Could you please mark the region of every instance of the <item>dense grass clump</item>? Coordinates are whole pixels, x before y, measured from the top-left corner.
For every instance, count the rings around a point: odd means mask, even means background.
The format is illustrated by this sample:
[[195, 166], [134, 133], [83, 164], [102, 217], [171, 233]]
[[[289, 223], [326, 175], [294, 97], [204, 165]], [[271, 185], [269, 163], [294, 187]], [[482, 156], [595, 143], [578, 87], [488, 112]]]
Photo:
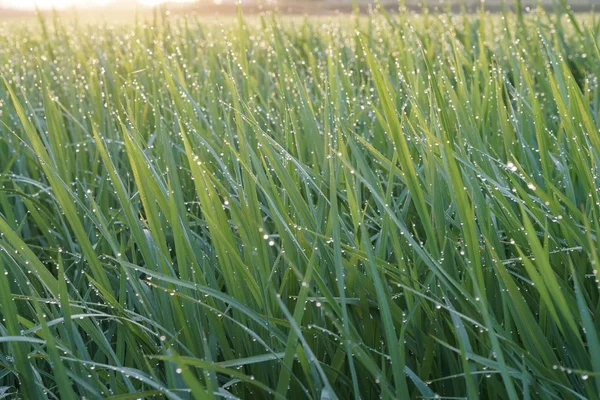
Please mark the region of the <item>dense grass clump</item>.
[[600, 216], [600, 50], [600, 22], [595, 16], [547, 15], [541, 11], [532, 15], [375, 15], [306, 20], [271, 16], [206, 21], [157, 15], [152, 19], [111, 24], [46, 19], [34, 24], [5, 23], [0, 30], [0, 207], [0, 398], [42, 399], [155, 398], [163, 399], [262, 398], [370, 399], [375, 398], [599, 399], [600, 393], [600, 294], [598, 281]]

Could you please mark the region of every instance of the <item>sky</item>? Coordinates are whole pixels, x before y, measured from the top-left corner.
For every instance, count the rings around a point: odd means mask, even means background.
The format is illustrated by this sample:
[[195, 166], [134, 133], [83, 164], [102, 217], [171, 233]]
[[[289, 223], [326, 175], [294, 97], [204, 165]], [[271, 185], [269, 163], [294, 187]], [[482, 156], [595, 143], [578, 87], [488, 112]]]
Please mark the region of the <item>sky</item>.
[[[118, 3], [120, 0], [0, 0], [0, 7], [6, 7], [20, 9], [34, 9], [36, 5], [40, 8], [44, 9], [53, 8], [53, 7], [59, 9], [73, 6], [82, 7], [86, 7], [104, 5], [112, 3]], [[167, 1], [171, 3], [178, 2], [191, 2], [194, 0], [137, 0], [138, 3], [146, 5], [156, 5]]]

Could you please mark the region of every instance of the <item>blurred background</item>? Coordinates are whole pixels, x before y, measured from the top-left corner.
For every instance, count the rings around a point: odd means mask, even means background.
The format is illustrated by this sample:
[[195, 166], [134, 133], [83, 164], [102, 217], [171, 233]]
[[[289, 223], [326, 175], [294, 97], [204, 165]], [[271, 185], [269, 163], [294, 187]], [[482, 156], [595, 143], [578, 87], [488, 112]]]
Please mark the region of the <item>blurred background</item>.
[[[226, 14], [234, 13], [238, 3], [241, 3], [246, 13], [260, 12], [269, 9], [274, 9], [287, 14], [330, 14], [352, 12], [353, 4], [357, 4], [360, 10], [365, 13], [374, 8], [376, 3], [380, 3], [383, 7], [396, 11], [400, 3], [396, 0], [382, 0], [378, 2], [371, 0], [0, 0], [0, 17], [31, 15], [36, 8], [44, 12], [48, 12], [54, 9], [59, 10], [63, 13], [102, 14], [108, 14], [127, 11], [132, 12], [136, 10], [144, 12], [156, 6], [164, 7], [173, 13]], [[404, 3], [408, 9], [418, 11], [425, 6], [431, 11], [460, 11], [464, 9], [468, 11], [474, 11], [479, 9], [483, 1], [486, 9], [490, 11], [501, 11], [504, 5], [509, 8], [513, 8], [515, 2], [500, 0], [405, 0]], [[600, 8], [600, 0], [567, 0], [568, 5], [575, 11], [585, 12]], [[522, 7], [533, 8], [539, 3], [546, 8], [560, 7], [561, 0], [521, 0]]]

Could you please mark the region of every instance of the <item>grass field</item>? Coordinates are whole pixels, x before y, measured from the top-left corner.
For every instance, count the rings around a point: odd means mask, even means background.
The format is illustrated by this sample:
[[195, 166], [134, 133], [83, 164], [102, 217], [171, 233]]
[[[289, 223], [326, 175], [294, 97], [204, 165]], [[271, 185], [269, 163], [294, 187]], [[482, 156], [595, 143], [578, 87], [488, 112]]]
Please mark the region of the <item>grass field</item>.
[[600, 293], [598, 280], [600, 216], [600, 19], [595, 15], [549, 14], [539, 11], [529, 15], [414, 15], [409, 13], [310, 19], [264, 16], [211, 21], [154, 14], [154, 18], [119, 23], [51, 19], [0, 24], [0, 398], [16, 399], [286, 399], [461, 399], [598, 399], [600, 395]]

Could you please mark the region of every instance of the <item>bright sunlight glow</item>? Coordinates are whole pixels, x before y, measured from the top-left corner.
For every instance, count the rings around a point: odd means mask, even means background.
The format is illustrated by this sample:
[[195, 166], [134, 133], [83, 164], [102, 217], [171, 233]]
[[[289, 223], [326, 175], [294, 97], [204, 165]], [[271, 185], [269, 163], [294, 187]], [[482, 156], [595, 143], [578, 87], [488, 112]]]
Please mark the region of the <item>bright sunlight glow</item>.
[[[0, 8], [5, 7], [19, 9], [33, 9], [37, 6], [41, 9], [49, 9], [53, 8], [60, 9], [68, 8], [73, 6], [80, 7], [92, 7], [106, 5], [111, 3], [116, 4], [124, 3], [124, 0], [0, 0]], [[190, 3], [196, 0], [131, 0], [129, 1], [132, 5], [136, 3], [147, 6], [155, 6], [165, 2], [176, 3]]]

